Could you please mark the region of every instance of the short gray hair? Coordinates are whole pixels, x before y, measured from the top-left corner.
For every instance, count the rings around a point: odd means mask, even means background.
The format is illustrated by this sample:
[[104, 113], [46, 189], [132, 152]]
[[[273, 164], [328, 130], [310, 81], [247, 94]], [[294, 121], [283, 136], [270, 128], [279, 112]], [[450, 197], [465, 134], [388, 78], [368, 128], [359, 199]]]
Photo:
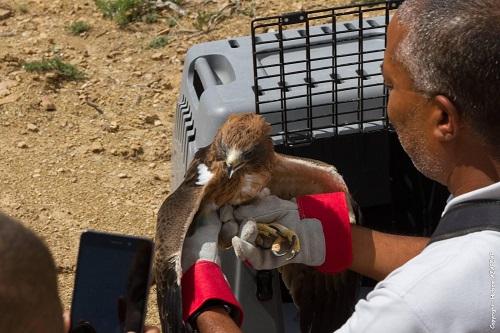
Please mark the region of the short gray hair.
[[500, 87], [500, 0], [405, 0], [397, 12], [398, 21], [409, 31], [406, 38], [402, 41], [396, 53], [396, 57], [408, 70], [414, 82], [416, 89], [430, 97], [440, 94], [444, 95], [452, 100], [465, 119], [486, 141], [500, 155]]

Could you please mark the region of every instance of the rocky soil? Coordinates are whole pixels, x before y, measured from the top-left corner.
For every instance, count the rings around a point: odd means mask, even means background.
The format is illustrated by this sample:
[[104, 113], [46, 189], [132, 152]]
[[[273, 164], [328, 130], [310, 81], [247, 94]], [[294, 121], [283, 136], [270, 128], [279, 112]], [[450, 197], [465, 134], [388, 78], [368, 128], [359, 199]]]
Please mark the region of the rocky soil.
[[[191, 45], [206, 41], [250, 34], [250, 22], [253, 15], [262, 16], [308, 8], [322, 8], [337, 5], [340, 1], [281, 1], [277, 0], [235, 1], [184, 0], [180, 7], [172, 6], [158, 10], [155, 23], [137, 22], [120, 29], [116, 23], [103, 17], [92, 0], [53, 0], [0, 1], [0, 210], [20, 220], [44, 239], [51, 249], [58, 267], [60, 292], [65, 309], [70, 305], [79, 235], [86, 228], [153, 237], [157, 210], [169, 191], [169, 172], [171, 153], [172, 123], [186, 51]], [[73, 65], [85, 73], [85, 79], [65, 82], [53, 73], [28, 73], [22, 63], [55, 56]], [[69, 31], [70, 24], [80, 19], [91, 26], [89, 31], [74, 36]], [[152, 294], [149, 305], [149, 321], [157, 325], [156, 297]], [[168, 45], [155, 49], [148, 46], [157, 36], [166, 36]]]

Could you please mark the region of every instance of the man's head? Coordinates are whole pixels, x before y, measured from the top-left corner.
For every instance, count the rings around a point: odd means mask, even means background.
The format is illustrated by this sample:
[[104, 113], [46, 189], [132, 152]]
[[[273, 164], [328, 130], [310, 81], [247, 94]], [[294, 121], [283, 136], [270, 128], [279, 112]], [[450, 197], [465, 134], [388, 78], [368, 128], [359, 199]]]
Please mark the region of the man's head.
[[0, 332], [7, 332], [11, 333], [20, 332], [55, 333], [63, 333], [62, 309], [57, 290], [57, 277], [54, 262], [45, 244], [36, 236], [17, 222], [0, 213]]
[[452, 169], [459, 164], [468, 164], [461, 157], [474, 149], [485, 151], [496, 162], [500, 161], [500, 142], [497, 138], [500, 130], [500, 2], [496, 0], [406, 0], [398, 10], [389, 27], [387, 48], [384, 60], [384, 76], [391, 93], [388, 108], [388, 115], [398, 133], [401, 142], [418, 169], [431, 178], [449, 186]]

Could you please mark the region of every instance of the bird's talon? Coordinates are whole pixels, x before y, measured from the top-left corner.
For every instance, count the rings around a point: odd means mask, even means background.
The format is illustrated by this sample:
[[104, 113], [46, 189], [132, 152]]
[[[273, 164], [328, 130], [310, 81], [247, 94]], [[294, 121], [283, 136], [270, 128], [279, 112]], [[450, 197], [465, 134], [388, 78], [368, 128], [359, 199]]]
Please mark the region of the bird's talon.
[[298, 253], [294, 250], [291, 250], [291, 254], [290, 257], [289, 257], [285, 260], [289, 261], [295, 258]]
[[263, 246], [256, 242], [256, 244], [262, 248], [266, 249], [270, 249], [275, 256], [280, 257], [290, 254], [290, 257], [285, 260], [290, 260], [294, 258], [300, 251], [300, 244], [297, 235], [291, 230], [287, 228], [282, 225], [275, 223], [269, 224], [257, 224], [259, 231], [259, 236], [262, 236], [263, 239], [271, 240], [272, 244], [269, 246]]

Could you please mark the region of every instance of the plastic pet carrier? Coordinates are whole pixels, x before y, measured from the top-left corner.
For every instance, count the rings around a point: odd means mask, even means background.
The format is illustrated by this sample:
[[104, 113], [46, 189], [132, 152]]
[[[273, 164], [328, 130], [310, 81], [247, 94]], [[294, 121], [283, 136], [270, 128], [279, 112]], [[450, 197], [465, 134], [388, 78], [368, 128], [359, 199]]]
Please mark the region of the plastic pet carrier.
[[[422, 176], [414, 167], [402, 149], [387, 120], [386, 109], [388, 95], [384, 86], [380, 68], [386, 44], [387, 27], [392, 13], [402, 1], [388, 1], [293, 13], [253, 20], [250, 36], [197, 44], [189, 49], [185, 61], [181, 90], [176, 112], [172, 161], [172, 189], [181, 183], [188, 165], [198, 149], [210, 144], [218, 128], [231, 113], [256, 112], [265, 117], [272, 126], [272, 137], [276, 151], [298, 156], [313, 158], [335, 165], [344, 177], [354, 198], [361, 206], [365, 224], [377, 230], [414, 235], [429, 235], [435, 227], [448, 194], [444, 188]], [[270, 333], [299, 332], [295, 308], [275, 271], [256, 272], [241, 264], [230, 250], [222, 257], [222, 265], [234, 291], [245, 311], [244, 331]], [[362, 284], [367, 288], [373, 287], [373, 282], [366, 278]]]

